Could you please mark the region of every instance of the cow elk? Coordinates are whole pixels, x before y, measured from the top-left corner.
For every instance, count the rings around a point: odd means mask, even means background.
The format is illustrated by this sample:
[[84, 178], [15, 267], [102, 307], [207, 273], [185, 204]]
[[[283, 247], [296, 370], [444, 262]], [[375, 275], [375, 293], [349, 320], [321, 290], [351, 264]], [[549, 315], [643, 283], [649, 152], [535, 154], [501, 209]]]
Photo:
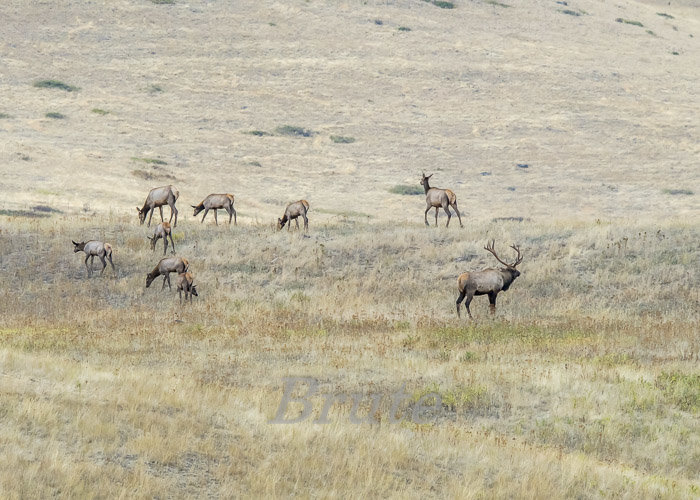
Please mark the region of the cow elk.
[[201, 222], [203, 223], [206, 216], [209, 210], [214, 210], [214, 214], [215, 224], [218, 225], [217, 214], [217, 209], [225, 209], [229, 215], [229, 226], [231, 223], [231, 219], [234, 218], [234, 224], [237, 225], [237, 215], [233, 206], [234, 202], [234, 195], [230, 194], [210, 194], [198, 205], [190, 205], [194, 208], [194, 212], [193, 216], [197, 216], [203, 209], [205, 212]]
[[179, 192], [173, 185], [169, 185], [152, 189], [149, 193], [145, 202], [141, 209], [137, 208], [141, 226], [144, 222], [146, 217], [149, 213], [148, 226], [150, 226], [153, 213], [156, 207], [160, 210], [161, 221], [164, 221], [163, 214], [163, 205], [169, 205], [171, 212], [171, 216], [169, 222], [173, 223], [173, 215], [175, 219], [173, 227], [177, 226], [177, 216], [178, 212], [175, 206], [175, 203], [179, 196]]
[[[71, 240], [74, 246], [74, 253], [82, 251], [86, 254], [85, 264], [88, 274], [88, 278], [92, 273], [92, 269], [95, 256], [99, 257], [103, 265], [101, 275], [106, 267], [106, 259], [108, 259], [111, 265], [113, 270], [115, 270], [112, 258], [112, 246], [109, 244], [94, 240], [78, 243], [72, 240]], [[88, 259], [91, 259], [89, 268], [87, 263]]]
[[512, 245], [511, 248], [517, 252], [516, 260], [513, 264], [509, 264], [500, 259], [497, 255], [494, 249], [495, 240], [483, 248], [492, 254], [505, 267], [497, 269], [489, 268], [480, 271], [466, 272], [462, 274], [458, 277], [458, 282], [459, 296], [456, 302], [457, 313], [460, 317], [460, 304], [466, 297], [465, 306], [470, 319], [472, 316], [469, 307], [474, 295], [482, 295], [487, 294], [489, 298], [491, 314], [495, 314], [496, 304], [496, 298], [499, 292], [503, 291], [507, 291], [515, 279], [521, 274], [515, 267], [522, 262], [522, 257], [519, 246]]
[[149, 288], [154, 279], [161, 275], [164, 276], [163, 284], [161, 290], [164, 289], [166, 281], [171, 290], [171, 285], [169, 275], [170, 273], [175, 272], [179, 274], [187, 272], [189, 267], [189, 263], [186, 259], [179, 257], [166, 257], [161, 259], [151, 272], [147, 274], [146, 281], [146, 288]]
[[182, 302], [182, 293], [184, 290], [185, 296], [185, 302], [187, 302], [189, 296], [190, 304], [192, 301], [192, 295], [198, 296], [196, 285], [193, 284], [193, 274], [189, 272], [179, 273], [177, 279], [177, 286], [176, 286], [179, 296], [181, 304]]
[[172, 228], [170, 224], [164, 221], [164, 222], [158, 224], [155, 228], [152, 236], [147, 236], [150, 242], [151, 249], [155, 251], [155, 247], [158, 240], [162, 238], [164, 242], [164, 254], [165, 256], [167, 251], [168, 245], [168, 239], [169, 237], [172, 246], [171, 253], [175, 254], [175, 247], [174, 242], [172, 236]]
[[427, 214], [431, 208], [435, 208], [435, 215], [436, 227], [438, 224], [438, 212], [442, 206], [448, 217], [446, 225], [448, 228], [452, 214], [449, 209], [449, 205], [454, 209], [458, 217], [461, 227], [464, 227], [461, 220], [461, 216], [457, 204], [456, 195], [449, 189], [432, 188], [429, 184], [429, 179], [433, 174], [427, 176], [423, 173], [420, 183], [424, 188], [426, 196], [426, 201], [427, 207], [425, 211], [425, 225], [429, 226], [427, 218]]
[[277, 229], [281, 230], [287, 223], [288, 231], [290, 230], [291, 220], [295, 220], [297, 229], [299, 229], [299, 224], [298, 217], [302, 217], [304, 220], [304, 230], [308, 231], [308, 222], [307, 213], [309, 209], [309, 203], [305, 200], [299, 200], [299, 201], [288, 204], [283, 217], [278, 219]]

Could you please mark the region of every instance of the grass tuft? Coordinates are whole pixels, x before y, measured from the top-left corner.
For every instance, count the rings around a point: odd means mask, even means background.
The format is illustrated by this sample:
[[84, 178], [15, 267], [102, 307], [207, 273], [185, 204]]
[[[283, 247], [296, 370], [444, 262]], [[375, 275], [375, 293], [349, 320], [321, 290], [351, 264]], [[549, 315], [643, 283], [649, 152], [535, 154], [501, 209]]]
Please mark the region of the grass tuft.
[[396, 185], [389, 189], [390, 193], [402, 195], [420, 195], [425, 193], [424, 189], [420, 187], [411, 185], [406, 185], [400, 184]]
[[671, 15], [666, 13], [661, 12], [657, 12], [657, 15], [668, 19], [674, 19], [674, 16]]
[[242, 133], [249, 135], [258, 136], [256, 137], [268, 136], [273, 135], [270, 133], [265, 131], [257, 130], [252, 130], [250, 131], [245, 131]]
[[343, 144], [347, 144], [355, 142], [355, 138], [353, 137], [343, 136], [339, 136], [331, 135], [330, 138], [332, 142], [337, 143]]
[[411, 28], [404, 26], [399, 26], [398, 29], [398, 31], [404, 32], [408, 32], [411, 31]]
[[313, 131], [296, 126], [288, 125], [283, 125], [285, 126], [280, 126], [275, 129], [275, 132], [280, 135], [290, 136], [305, 137], [310, 137], [316, 133]]
[[644, 27], [643, 26], [642, 22], [622, 18], [618, 18], [617, 17], [616, 22], [621, 23], [632, 25], [640, 27]]
[[131, 157], [131, 160], [153, 165], [167, 165], [167, 162], [163, 160], [154, 158]]
[[675, 195], [692, 195], [695, 193], [691, 190], [682, 188], [680, 189], [663, 189], [662, 192], [666, 194]]
[[78, 91], [80, 88], [65, 83], [60, 81], [47, 79], [49, 80], [41, 80], [34, 82], [33, 86], [37, 88], [45, 88], [58, 89], [70, 92]]
[[47, 112], [45, 115], [45, 117], [53, 119], [64, 119], [67, 117], [61, 113], [57, 112]]
[[485, 4], [486, 3], [490, 5], [496, 6], [504, 8], [508, 8], [512, 6], [511, 5], [502, 3], [497, 1], [498, 0], [486, 0]]
[[98, 108], [94, 108], [90, 111], [93, 113], [100, 115], [106, 115], [110, 113], [111, 112]]

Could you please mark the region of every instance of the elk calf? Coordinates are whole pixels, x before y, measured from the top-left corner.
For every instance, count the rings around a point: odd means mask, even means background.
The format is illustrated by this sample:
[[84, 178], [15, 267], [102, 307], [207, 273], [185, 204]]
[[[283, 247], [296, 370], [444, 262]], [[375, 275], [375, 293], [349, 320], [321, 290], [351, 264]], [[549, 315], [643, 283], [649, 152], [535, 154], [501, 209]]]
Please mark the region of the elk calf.
[[283, 217], [278, 219], [277, 229], [280, 230], [288, 223], [288, 231], [290, 230], [291, 220], [295, 220], [297, 229], [299, 229], [299, 224], [298, 217], [302, 217], [304, 220], [304, 230], [308, 231], [308, 222], [307, 213], [309, 209], [309, 203], [305, 200], [299, 200], [299, 201], [288, 204]]
[[472, 317], [469, 307], [474, 295], [482, 295], [487, 294], [489, 298], [491, 314], [495, 314], [496, 304], [496, 298], [499, 292], [508, 290], [515, 279], [521, 274], [515, 267], [522, 262], [522, 257], [518, 246], [513, 245], [510, 247], [517, 252], [516, 261], [512, 264], [508, 264], [500, 259], [495, 252], [494, 248], [495, 240], [483, 247], [492, 254], [505, 268], [496, 269], [488, 268], [480, 271], [466, 272], [462, 274], [458, 277], [458, 281], [459, 297], [457, 298], [456, 305], [458, 316], [460, 316], [460, 304], [466, 297], [465, 306], [470, 319]]
[[[99, 257], [103, 265], [101, 275], [106, 267], [106, 259], [108, 259], [114, 271], [115, 270], [112, 258], [112, 248], [110, 244], [104, 243], [99, 241], [93, 240], [86, 242], [76, 243], [75, 241], [71, 240], [74, 246], [74, 253], [82, 251], [86, 253], [85, 264], [88, 274], [88, 278], [92, 273], [92, 269], [95, 256]], [[89, 268], [87, 263], [88, 259], [91, 259]]]
[[146, 236], [150, 241], [151, 249], [155, 251], [155, 246], [157, 241], [162, 238], [164, 241], [164, 255], [166, 255], [168, 244], [168, 237], [172, 245], [171, 253], [175, 254], [175, 249], [174, 242], [172, 236], [172, 229], [169, 223], [165, 221], [157, 225], [153, 232], [153, 236]]
[[192, 302], [192, 295], [198, 296], [197, 292], [196, 287], [193, 283], [193, 274], [188, 272], [178, 274], [177, 281], [177, 288], [179, 295], [180, 299], [180, 303], [182, 303], [182, 292], [185, 291], [185, 301], [187, 301], [189, 295], [190, 302]]
[[177, 216], [178, 212], [175, 206], [175, 203], [179, 196], [179, 192], [173, 185], [169, 185], [152, 189], [149, 193], [145, 202], [141, 209], [137, 208], [141, 225], [144, 223], [146, 216], [150, 213], [148, 225], [150, 227], [153, 212], [157, 206], [160, 211], [161, 221], [164, 221], [162, 207], [166, 204], [170, 206], [171, 212], [170, 223], [175, 216], [174, 228], [177, 224]]
[[209, 210], [214, 210], [214, 214], [215, 224], [218, 225], [217, 214], [217, 209], [225, 209], [229, 215], [229, 226], [233, 217], [234, 221], [234, 225], [237, 225], [237, 217], [236, 212], [233, 206], [234, 202], [234, 195], [230, 194], [209, 194], [198, 206], [190, 205], [194, 208], [194, 212], [193, 216], [197, 216], [202, 210], [206, 210], [201, 221], [203, 223], [206, 216]]
[[166, 257], [161, 259], [151, 272], [147, 274], [146, 281], [146, 288], [149, 288], [154, 279], [161, 275], [164, 276], [163, 284], [161, 290], [164, 289], [166, 281], [171, 290], [171, 285], [169, 275], [172, 272], [183, 273], [187, 271], [189, 267], [189, 263], [186, 259], [179, 257]]
[[448, 216], [446, 227], [448, 227], [452, 216], [449, 207], [450, 205], [454, 209], [458, 217], [461, 227], [464, 227], [461, 221], [461, 216], [457, 206], [456, 196], [453, 191], [448, 189], [432, 188], [429, 185], [429, 179], [433, 174], [426, 176], [423, 172], [422, 177], [420, 182], [423, 186], [426, 194], [426, 201], [427, 207], [424, 214], [426, 227], [430, 225], [427, 220], [427, 214], [431, 208], [435, 208], [435, 215], [436, 227], [438, 224], [438, 216], [439, 208], [442, 207]]

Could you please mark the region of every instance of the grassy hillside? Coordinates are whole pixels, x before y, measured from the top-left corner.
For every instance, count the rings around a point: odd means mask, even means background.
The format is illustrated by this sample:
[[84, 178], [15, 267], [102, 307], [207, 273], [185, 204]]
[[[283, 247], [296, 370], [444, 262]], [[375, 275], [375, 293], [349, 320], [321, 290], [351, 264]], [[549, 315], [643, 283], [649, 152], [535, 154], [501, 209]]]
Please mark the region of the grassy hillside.
[[[699, 216], [697, 83], [700, 79], [699, 12], [693, 1], [493, 1], [408, 2], [241, 2], [122, 0], [30, 3], [10, 0], [0, 5], [0, 174], [0, 497], [377, 497], [692, 498], [700, 495], [700, 375]], [[162, 241], [153, 253], [135, 213], [151, 187], [169, 183], [179, 188], [179, 223], [174, 232], [177, 254], [189, 259], [200, 296], [182, 307], [174, 290], [161, 291], [161, 278], [146, 290], [145, 277], [161, 257]], [[492, 238], [502, 259], [512, 260], [511, 242], [523, 249], [522, 275], [499, 298], [493, 319], [484, 296], [472, 301], [473, 321], [456, 318], [457, 274], [498, 264], [483, 247]], [[424, 227], [420, 175], [434, 172], [432, 183], [456, 191], [465, 227]], [[289, 377], [306, 377], [319, 385], [306, 419], [296, 424], [274, 424]], [[212, 192], [235, 193], [239, 226], [200, 224], [188, 207]], [[90, 277], [70, 240], [100, 239], [113, 245], [115, 269]], [[311, 203], [309, 233], [274, 230], [287, 202], [304, 197]], [[283, 418], [303, 416], [304, 405], [292, 402]], [[298, 385], [292, 395], [301, 399], [309, 387]]]

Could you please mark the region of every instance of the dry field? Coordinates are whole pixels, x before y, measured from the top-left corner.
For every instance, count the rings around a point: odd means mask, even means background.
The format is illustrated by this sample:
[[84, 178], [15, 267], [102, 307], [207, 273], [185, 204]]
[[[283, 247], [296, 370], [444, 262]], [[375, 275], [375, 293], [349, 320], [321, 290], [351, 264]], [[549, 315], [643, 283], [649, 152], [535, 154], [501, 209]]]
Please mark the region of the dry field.
[[[700, 498], [700, 246], [699, 117], [700, 11], [693, 1], [455, 1], [453, 10], [420, 0], [229, 2], [205, 0], [7, 1], [0, 5], [0, 470], [0, 497], [180, 498], [203, 497]], [[145, 276], [162, 255], [162, 241], [153, 253], [135, 212], [151, 187], [173, 182], [180, 191], [176, 249], [190, 261], [200, 295], [184, 307], [159, 279], [147, 290]], [[511, 242], [523, 248], [522, 276], [498, 298], [497, 315], [489, 318], [487, 298], [474, 298], [471, 321], [455, 316], [457, 274], [497, 264], [482, 247], [492, 237], [502, 258], [512, 259]], [[414, 194], [421, 172], [434, 173], [433, 184], [455, 189], [466, 228], [423, 226], [424, 196]], [[199, 224], [188, 207], [212, 192], [234, 192], [239, 226]], [[113, 244], [115, 269], [87, 278], [82, 254], [74, 255], [70, 241], [95, 238]], [[274, 230], [286, 202], [304, 197], [311, 203], [309, 234]], [[283, 419], [298, 423], [275, 423], [284, 395], [296, 376], [319, 386], [296, 385]]]

